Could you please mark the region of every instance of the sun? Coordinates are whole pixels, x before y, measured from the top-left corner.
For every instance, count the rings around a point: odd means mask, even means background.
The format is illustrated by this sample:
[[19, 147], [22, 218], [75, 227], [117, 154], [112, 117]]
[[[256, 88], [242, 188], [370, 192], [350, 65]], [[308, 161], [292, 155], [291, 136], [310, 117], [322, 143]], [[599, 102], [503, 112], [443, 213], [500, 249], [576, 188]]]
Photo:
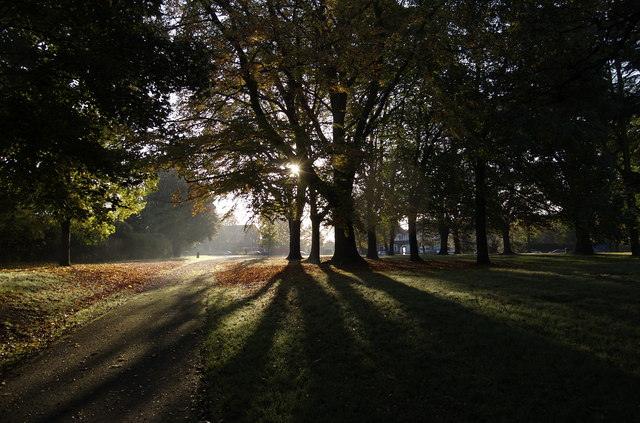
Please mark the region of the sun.
[[295, 163], [291, 163], [286, 166], [290, 169], [289, 170], [291, 175], [294, 176], [299, 176], [301, 171], [300, 165]]

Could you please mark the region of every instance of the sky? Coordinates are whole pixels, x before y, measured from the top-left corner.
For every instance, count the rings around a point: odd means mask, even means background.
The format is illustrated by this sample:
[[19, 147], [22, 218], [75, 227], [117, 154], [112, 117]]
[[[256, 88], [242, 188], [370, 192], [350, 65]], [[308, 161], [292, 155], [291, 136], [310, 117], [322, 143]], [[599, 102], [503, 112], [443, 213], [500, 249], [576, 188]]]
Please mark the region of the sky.
[[231, 195], [219, 198], [213, 202], [219, 215], [223, 215], [227, 213], [232, 212], [230, 217], [227, 223], [232, 224], [234, 220], [236, 224], [246, 224], [251, 218], [251, 213], [246, 202], [242, 199]]
[[[219, 215], [230, 213], [229, 218], [222, 224], [238, 224], [244, 225], [250, 222], [252, 216], [252, 214], [247, 203], [241, 198], [236, 197], [232, 195], [229, 195], [224, 197], [220, 197], [213, 202]], [[332, 228], [322, 224], [321, 229], [321, 237], [323, 241], [334, 241], [334, 234]], [[311, 227], [311, 222], [306, 211], [302, 223], [303, 227]]]

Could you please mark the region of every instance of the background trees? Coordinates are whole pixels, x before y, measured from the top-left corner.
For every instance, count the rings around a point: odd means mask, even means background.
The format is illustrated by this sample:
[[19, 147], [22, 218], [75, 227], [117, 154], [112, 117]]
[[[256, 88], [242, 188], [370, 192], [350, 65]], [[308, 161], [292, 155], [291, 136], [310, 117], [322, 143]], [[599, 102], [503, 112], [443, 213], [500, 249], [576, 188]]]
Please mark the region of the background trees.
[[196, 201], [190, 197], [189, 186], [185, 181], [180, 179], [172, 172], [165, 172], [160, 174], [157, 190], [151, 193], [147, 198], [147, 206], [143, 211], [128, 222], [134, 231], [139, 233], [160, 234], [170, 242], [173, 256], [178, 258], [185, 249], [196, 242], [211, 238], [215, 233], [218, 223], [218, 217], [212, 204], [208, 202], [203, 202], [201, 198]]

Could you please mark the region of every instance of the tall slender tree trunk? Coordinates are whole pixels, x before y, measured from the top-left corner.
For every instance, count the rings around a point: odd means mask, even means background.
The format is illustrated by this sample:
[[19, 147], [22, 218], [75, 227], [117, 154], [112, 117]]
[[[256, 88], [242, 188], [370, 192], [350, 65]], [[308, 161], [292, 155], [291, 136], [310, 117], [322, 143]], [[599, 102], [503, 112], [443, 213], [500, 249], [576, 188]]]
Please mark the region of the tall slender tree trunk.
[[289, 235], [289, 252], [286, 260], [293, 261], [298, 261], [302, 260], [300, 249], [301, 221], [297, 219], [288, 219]]
[[315, 264], [320, 264], [320, 227], [322, 220], [318, 210], [316, 193], [312, 190], [310, 190], [309, 198], [311, 226], [311, 248], [309, 256], [306, 261]]
[[321, 219], [316, 218], [311, 220], [311, 229], [312, 233], [311, 242], [311, 248], [309, 256], [307, 259], [307, 262], [315, 264], [320, 264], [321, 261], [320, 256], [320, 229]]
[[[623, 157], [623, 181], [625, 192], [625, 204], [627, 211], [627, 220], [626, 224], [632, 256], [636, 257], [640, 257], [640, 233], [638, 215], [638, 210], [635, 195], [635, 191], [631, 183], [631, 178], [633, 171], [631, 164], [631, 155], [627, 130], [628, 123], [624, 115], [620, 115], [617, 123], [618, 141]], [[615, 60], [615, 67], [619, 101], [625, 102], [624, 83], [622, 64], [620, 60]]]
[[620, 133], [618, 137], [623, 154], [623, 181], [625, 194], [626, 224], [627, 230], [632, 256], [636, 257], [640, 257], [640, 235], [638, 215], [638, 208], [636, 202], [636, 196], [631, 181], [633, 173], [631, 162], [631, 155], [629, 149], [629, 142], [626, 133], [622, 133], [623, 128], [619, 128]]
[[379, 259], [378, 252], [377, 247], [378, 249], [377, 243], [376, 228], [374, 227], [367, 230], [367, 258], [376, 260]]
[[410, 260], [416, 262], [422, 261], [419, 252], [417, 238], [417, 213], [414, 211], [409, 211], [408, 216], [408, 232], [409, 238], [410, 256]]
[[575, 224], [576, 241], [575, 250], [574, 249], [575, 254], [584, 255], [590, 255], [594, 254], [593, 246], [588, 226], [585, 222], [577, 221]]
[[474, 166], [475, 174], [475, 223], [476, 241], [477, 255], [476, 262], [480, 265], [486, 265], [490, 264], [487, 234], [486, 190], [486, 162], [482, 159], [476, 157]]
[[60, 223], [61, 235], [60, 243], [59, 260], [59, 264], [62, 266], [71, 266], [71, 219], [66, 218]]
[[448, 255], [449, 253], [448, 243], [449, 239], [449, 234], [450, 230], [449, 226], [445, 224], [440, 224], [438, 230], [439, 228], [440, 242], [440, 249], [438, 253], [438, 255]]
[[395, 255], [395, 234], [396, 236], [395, 229], [395, 224], [394, 222], [391, 226], [389, 233], [388, 247], [387, 251], [387, 255], [391, 256]]
[[510, 236], [510, 225], [506, 224], [502, 229], [503, 247], [503, 255], [515, 255], [515, 254], [512, 248]]
[[456, 226], [453, 230], [454, 253], [455, 254], [457, 255], [462, 254], [462, 249], [461, 242], [459, 234], [459, 230]]
[[301, 221], [306, 200], [306, 187], [301, 174], [298, 177], [298, 182], [296, 188], [296, 194], [294, 208], [292, 215], [288, 217], [289, 237], [289, 252], [287, 258], [290, 261], [298, 261], [302, 260], [300, 249], [301, 245], [300, 239], [301, 233]]
[[181, 242], [177, 240], [173, 240], [172, 243], [172, 256], [178, 258], [176, 257], [180, 257], [182, 253], [182, 246]]
[[631, 251], [632, 257], [640, 257], [640, 232], [638, 228], [638, 212], [636, 204], [635, 195], [633, 192], [628, 192], [626, 197], [626, 202], [628, 214], [628, 230], [629, 240]]
[[625, 139], [621, 141], [623, 152], [623, 162], [624, 170], [623, 181], [625, 193], [626, 219], [626, 225], [632, 256], [636, 257], [640, 257], [640, 235], [638, 215], [638, 208], [636, 202], [636, 196], [631, 181], [633, 173], [629, 149], [629, 143], [625, 133], [624, 135], [620, 135]]

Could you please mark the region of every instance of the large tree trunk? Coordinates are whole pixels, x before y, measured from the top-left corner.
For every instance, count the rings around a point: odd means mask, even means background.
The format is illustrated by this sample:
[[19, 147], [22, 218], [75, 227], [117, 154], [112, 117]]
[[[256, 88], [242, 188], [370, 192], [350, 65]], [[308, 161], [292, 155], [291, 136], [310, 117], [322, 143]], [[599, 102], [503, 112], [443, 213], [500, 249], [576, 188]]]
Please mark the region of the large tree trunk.
[[301, 221], [296, 219], [288, 219], [289, 235], [289, 252], [286, 260], [293, 261], [298, 261], [302, 260], [300, 249], [301, 223]]
[[419, 256], [419, 252], [417, 238], [417, 213], [414, 211], [410, 211], [408, 214], [408, 229], [410, 252], [410, 260], [415, 262], [422, 261], [421, 257]]
[[376, 231], [375, 227], [367, 229], [367, 258], [376, 260], [379, 259], [377, 248], [378, 248], [377, 243]]
[[454, 228], [453, 231], [454, 252], [457, 255], [462, 254], [462, 247], [458, 228]]
[[358, 164], [357, 160], [346, 141], [345, 121], [347, 105], [347, 94], [343, 92], [332, 92], [330, 96], [331, 110], [333, 121], [332, 127], [334, 152], [339, 156], [333, 170], [336, 201], [333, 205], [333, 214], [335, 233], [335, 249], [331, 262], [338, 265], [359, 264], [364, 262], [357, 249], [354, 222], [355, 211], [353, 203], [353, 185]]
[[510, 227], [509, 225], [505, 225], [502, 229], [503, 247], [503, 255], [515, 255], [514, 250], [513, 252], [510, 237]]
[[587, 225], [583, 222], [575, 222], [576, 241], [575, 250], [574, 249], [575, 254], [584, 255], [590, 255], [594, 254], [594, 252], [589, 230]]
[[440, 224], [438, 230], [439, 228], [440, 242], [440, 249], [438, 255], [448, 255], [449, 253], [448, 243], [449, 239], [449, 234], [450, 230], [449, 226], [445, 224]]
[[363, 258], [359, 255], [356, 244], [355, 230], [352, 222], [348, 221], [348, 222], [335, 225], [335, 245], [334, 254], [331, 260], [333, 264], [339, 265], [358, 264], [363, 262]]
[[60, 266], [71, 266], [71, 219], [65, 218], [61, 223], [61, 237], [60, 241], [59, 262]]
[[486, 164], [484, 160], [476, 157], [475, 161], [475, 225], [476, 238], [477, 258], [476, 260], [478, 265], [486, 265], [490, 264], [487, 234], [486, 194]]
[[388, 244], [387, 255], [391, 256], [395, 255], [395, 223], [391, 225], [391, 228], [389, 232], [389, 237]]

